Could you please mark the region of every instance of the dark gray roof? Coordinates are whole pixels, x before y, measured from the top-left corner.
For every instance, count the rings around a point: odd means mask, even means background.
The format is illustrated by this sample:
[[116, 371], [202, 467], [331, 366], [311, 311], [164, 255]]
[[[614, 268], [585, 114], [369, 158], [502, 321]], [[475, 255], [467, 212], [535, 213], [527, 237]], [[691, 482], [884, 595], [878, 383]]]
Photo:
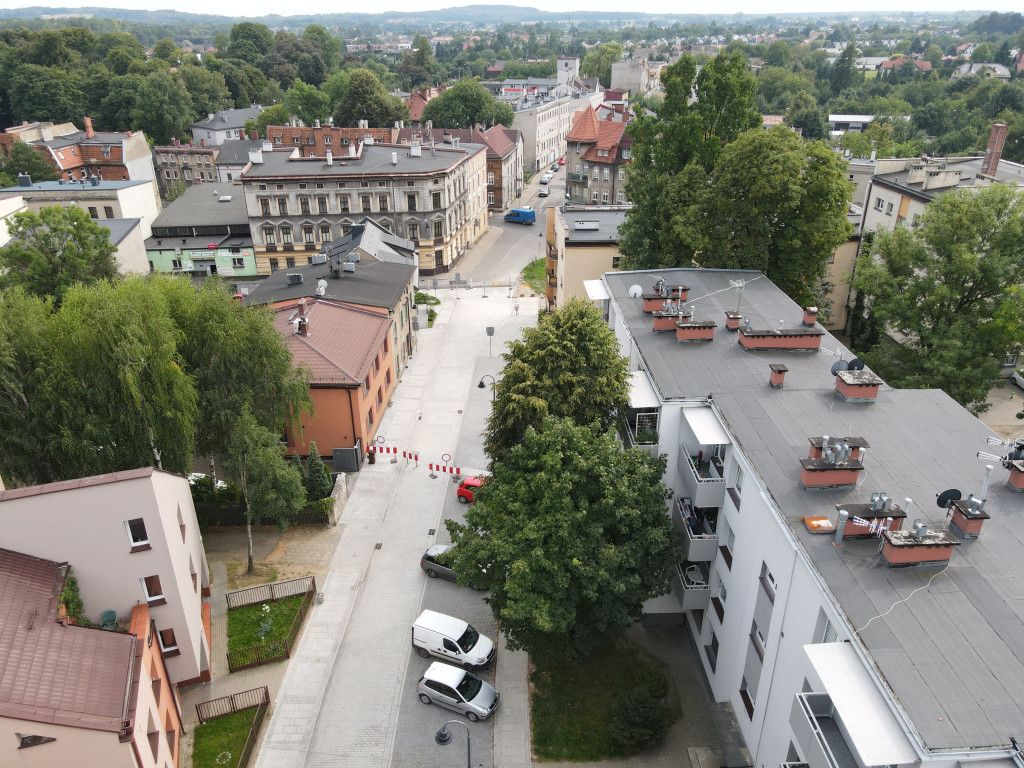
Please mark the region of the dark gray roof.
[[[607, 273], [604, 278], [662, 399], [711, 398], [785, 521], [846, 615], [899, 704], [908, 713], [926, 748], [936, 750], [1005, 746], [1024, 727], [1024, 520], [1021, 516], [1021, 497], [1003, 486], [1008, 473], [996, 463], [986, 509], [991, 515], [978, 539], [962, 541], [942, 576], [938, 567], [887, 568], [879, 557], [877, 540], [847, 541], [841, 549], [832, 546], [832, 537], [809, 534], [801, 519], [805, 516], [836, 515], [836, 505], [866, 502], [872, 491], [884, 491], [897, 500], [914, 499], [911, 518], [919, 517], [933, 528], [946, 526], [945, 512], [933, 504], [937, 494], [951, 487], [979, 496], [985, 464], [976, 458], [992, 431], [940, 390], [894, 390], [884, 385], [875, 404], [846, 403], [835, 397], [831, 365], [853, 355], [826, 331], [819, 352], [744, 351], [724, 325], [725, 312], [737, 309], [737, 292], [730, 281], [745, 280], [738, 307], [756, 329], [799, 327], [803, 310], [758, 272], [685, 270], [656, 271]], [[808, 456], [809, 436], [863, 436], [870, 443], [860, 490], [801, 490], [799, 460]], [[711, 344], [679, 344], [672, 334], [653, 334], [650, 317], [628, 293], [632, 284], [651, 292], [654, 274], [664, 276], [670, 284], [687, 284], [694, 320], [712, 319], [719, 323]], [[783, 389], [768, 387], [769, 364], [779, 362], [789, 366]], [[888, 610], [920, 587], [913, 599]]]
[[618, 230], [625, 218], [627, 209], [605, 210], [578, 208], [565, 210], [564, 217], [566, 224], [566, 244], [573, 245], [590, 245], [613, 244], [618, 243], [619, 237]]
[[245, 165], [249, 160], [249, 151], [259, 149], [263, 146], [263, 140], [235, 139], [228, 139], [221, 144], [219, 153], [215, 162], [218, 165]]
[[4, 188], [0, 192], [7, 193], [46, 192], [70, 192], [74, 190], [88, 191], [103, 190], [116, 190], [133, 186], [148, 184], [152, 184], [151, 180], [105, 180], [97, 179], [98, 183], [94, 185], [87, 180], [83, 183], [77, 181], [64, 183], [53, 181], [35, 182], [27, 186], [16, 185]]
[[381, 261], [390, 261], [415, 265], [418, 258], [415, 242], [401, 237], [390, 232], [368, 218], [364, 218], [360, 224], [352, 227], [346, 235], [323, 248], [329, 258], [346, 261], [351, 253], [358, 251], [370, 255]]
[[[949, 171], [960, 171], [961, 175], [958, 186], [924, 190], [921, 181], [911, 184], [908, 180], [910, 172], [909, 166], [903, 170], [874, 176], [872, 182], [891, 187], [928, 201], [953, 189], [976, 186], [976, 177], [981, 173], [984, 157], [954, 157], [942, 160]], [[996, 172], [996, 180], [1018, 187], [1024, 187], [1024, 165], [1000, 159]]]
[[[341, 277], [332, 278], [329, 263], [316, 264], [283, 269], [267, 277], [243, 300], [248, 304], [266, 304], [304, 297], [314, 297], [319, 279], [326, 280], [327, 286], [324, 298], [346, 303], [393, 309], [398, 305], [414, 274], [414, 266], [364, 259], [355, 265], [355, 272], [341, 272]], [[287, 274], [302, 274], [303, 283], [289, 284]], [[282, 263], [288, 254], [282, 253], [277, 255]]]
[[167, 205], [151, 225], [157, 229], [176, 227], [202, 227], [214, 225], [248, 225], [248, 217], [242, 188], [229, 182], [222, 183], [214, 182], [191, 185], [183, 194]]
[[[429, 148], [424, 148], [420, 157], [411, 157], [409, 145], [389, 145], [383, 144], [363, 145], [361, 159], [340, 155], [334, 158], [332, 165], [328, 165], [325, 158], [293, 158], [289, 152], [262, 152], [263, 163], [254, 164], [246, 171], [244, 178], [300, 176], [329, 176], [343, 178], [347, 176], [385, 176], [399, 174], [421, 175], [443, 171], [453, 166], [467, 155], [486, 151], [486, 145], [462, 143], [459, 148], [438, 147], [433, 151]], [[392, 154], [397, 154], [397, 163], [392, 163]]]
[[221, 110], [192, 124], [193, 128], [217, 131], [243, 128], [247, 120], [255, 120], [263, 110], [263, 106], [253, 106], [249, 108]]
[[110, 230], [109, 241], [116, 246], [120, 244], [128, 234], [138, 226], [141, 220], [137, 218], [115, 218], [98, 220], [97, 223]]
[[151, 236], [145, 240], [145, 247], [147, 251], [194, 250], [208, 250], [211, 243], [218, 248], [227, 248], [236, 247], [243, 248], [252, 246], [252, 239], [250, 235], [219, 233], [214, 234], [203, 234], [191, 236]]

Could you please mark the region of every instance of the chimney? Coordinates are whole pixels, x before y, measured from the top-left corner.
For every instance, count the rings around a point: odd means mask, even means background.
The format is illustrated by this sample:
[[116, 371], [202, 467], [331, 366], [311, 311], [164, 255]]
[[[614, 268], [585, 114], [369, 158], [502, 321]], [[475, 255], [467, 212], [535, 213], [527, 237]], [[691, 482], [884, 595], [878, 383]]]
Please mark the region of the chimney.
[[348, 156], [354, 158], [356, 155], [356, 148], [354, 144], [349, 144], [348, 151]]
[[391, 161], [392, 165], [397, 165], [398, 163], [398, 153], [396, 152], [392, 152], [391, 155]]
[[819, 312], [819, 308], [815, 306], [809, 306], [804, 308], [803, 325], [810, 327], [814, 327], [817, 321], [817, 317]]
[[314, 128], [318, 129], [321, 128], [321, 124], [319, 119], [315, 119], [314, 126]]
[[249, 136], [250, 140], [255, 141], [259, 140], [258, 132], [255, 130], [251, 130], [249, 134]]
[[333, 154], [331, 150], [326, 150], [326, 163], [329, 168], [333, 165]]
[[19, 173], [17, 177], [18, 185], [20, 187], [30, 187], [32, 184], [32, 180], [30, 175], [26, 173]]
[[834, 546], [842, 548], [846, 524], [849, 514], [846, 510], [839, 510], [835, 527], [835, 531]]
[[981, 171], [983, 175], [994, 177], [996, 174], [1003, 149], [1008, 129], [1008, 125], [1001, 123], [995, 123], [992, 127]]
[[847, 370], [836, 372], [836, 379], [835, 392], [844, 402], [857, 403], [871, 403], [876, 402], [880, 388], [884, 381], [870, 370]]
[[253, 164], [263, 164], [263, 150], [260, 148], [249, 150], [248, 154], [249, 158], [249, 162]]
[[742, 316], [740, 312], [726, 312], [726, 329], [729, 331], [738, 331], [739, 326]]
[[785, 376], [788, 371], [788, 367], [784, 364], [778, 363], [772, 363], [770, 366], [770, 376], [769, 383], [772, 388], [782, 388]]
[[200, 146], [203, 148], [207, 147], [206, 146], [206, 139], [201, 139], [200, 142]]
[[[87, 116], [83, 120], [84, 124], [84, 128], [87, 139], [91, 139], [95, 136], [95, 132], [93, 128], [91, 117]], [[1005, 134], [1005, 125], [1004, 127], [1004, 136]]]

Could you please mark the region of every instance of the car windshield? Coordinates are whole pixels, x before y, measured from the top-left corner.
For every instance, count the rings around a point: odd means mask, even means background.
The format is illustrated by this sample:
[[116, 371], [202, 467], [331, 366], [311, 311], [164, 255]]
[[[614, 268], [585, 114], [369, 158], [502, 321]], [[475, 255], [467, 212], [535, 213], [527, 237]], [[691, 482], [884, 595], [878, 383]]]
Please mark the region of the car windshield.
[[470, 625], [468, 625], [466, 630], [458, 641], [458, 644], [463, 652], [469, 652], [477, 643], [479, 639], [479, 633]]
[[482, 681], [474, 675], [467, 672], [461, 683], [458, 685], [457, 690], [464, 700], [468, 702], [473, 700], [479, 692], [482, 686]]

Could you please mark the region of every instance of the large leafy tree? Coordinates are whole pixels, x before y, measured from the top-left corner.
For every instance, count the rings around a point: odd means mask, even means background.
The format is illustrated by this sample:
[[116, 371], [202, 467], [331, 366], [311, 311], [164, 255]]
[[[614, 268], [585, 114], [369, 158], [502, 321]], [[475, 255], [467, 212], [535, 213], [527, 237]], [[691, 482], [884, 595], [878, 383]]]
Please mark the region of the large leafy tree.
[[623, 631], [640, 617], [644, 601], [668, 592], [670, 565], [676, 558], [671, 522], [665, 512], [663, 474], [666, 462], [634, 448], [624, 452], [615, 437], [595, 425], [581, 426], [568, 419], [548, 418], [536, 429], [531, 427], [503, 460], [495, 463], [493, 479], [478, 492], [477, 501], [466, 515], [466, 525], [446, 521], [455, 546], [454, 567], [463, 579], [490, 589], [490, 606], [512, 649], [525, 649], [534, 657], [572, 658], [588, 654], [610, 634]]
[[12, 240], [0, 250], [0, 287], [17, 285], [38, 296], [52, 297], [59, 303], [72, 286], [112, 279], [117, 276], [117, 266], [114, 256], [115, 248], [109, 240], [109, 230], [91, 219], [87, 213], [77, 206], [48, 206], [38, 212], [19, 212], [12, 216], [9, 225]]
[[195, 121], [219, 110], [232, 106], [232, 100], [223, 75], [200, 66], [193, 65], [181, 67], [179, 73], [186, 90], [192, 101], [192, 109], [191, 116]]
[[615, 411], [626, 407], [628, 400], [628, 361], [619, 354], [618, 343], [613, 333], [603, 321], [600, 310], [584, 300], [572, 299], [561, 309], [543, 318], [536, 327], [524, 329], [523, 339], [511, 342], [509, 352], [503, 354], [505, 365], [501, 377], [495, 384], [495, 399], [485, 434], [485, 450], [493, 462], [500, 461], [516, 445], [520, 443], [529, 427], [539, 427], [546, 416], [567, 417], [579, 424], [597, 423], [604, 430], [612, 424]]
[[425, 36], [419, 35], [416, 39], [413, 50], [407, 53], [399, 64], [397, 70], [399, 74], [408, 79], [410, 88], [414, 89], [433, 82], [439, 70], [439, 66], [436, 61], [431, 50], [431, 45]]
[[6, 158], [0, 158], [0, 173], [6, 173], [13, 181], [21, 172], [29, 175], [33, 182], [56, 180], [57, 176], [54, 168], [36, 149], [21, 141], [17, 141], [11, 146], [10, 155]]
[[226, 474], [240, 488], [245, 509], [248, 544], [248, 573], [253, 571], [253, 553], [252, 524], [272, 522], [283, 528], [305, 502], [301, 473], [285, 459], [284, 452], [274, 433], [261, 426], [247, 407], [239, 414], [230, 436], [224, 462]]
[[673, 221], [696, 228], [701, 232], [701, 251], [692, 256], [701, 266], [715, 268], [759, 269], [798, 303], [809, 304], [815, 301], [817, 284], [826, 274], [828, 257], [837, 246], [847, 241], [853, 230], [846, 217], [853, 185], [846, 178], [846, 162], [822, 142], [805, 142], [785, 127], [748, 131], [723, 149], [697, 206], [679, 212]]
[[434, 128], [471, 128], [481, 124], [489, 127], [499, 123], [510, 128], [515, 117], [513, 111], [508, 104], [497, 102], [490, 91], [473, 79], [464, 79], [440, 95], [430, 100], [424, 108], [423, 119], [432, 121]]
[[131, 113], [134, 126], [144, 131], [156, 145], [165, 145], [170, 143], [171, 138], [180, 136], [191, 122], [193, 105], [192, 99], [185, 87], [180, 75], [166, 70], [159, 70], [147, 76], [140, 86], [135, 107]]
[[23, 64], [13, 71], [6, 86], [12, 116], [15, 121], [51, 121], [57, 123], [79, 120], [84, 112], [86, 98], [81, 86], [81, 77], [77, 71], [35, 64]]
[[348, 127], [355, 127], [361, 119], [367, 120], [370, 127], [390, 127], [396, 120], [409, 119], [408, 107], [401, 99], [389, 95], [376, 75], [368, 69], [356, 69], [351, 71], [346, 89], [334, 112], [334, 123], [339, 126]]
[[960, 403], [982, 412], [991, 382], [997, 378], [1002, 357], [1020, 349], [1024, 331], [1024, 195], [1000, 184], [983, 189], [950, 191], [929, 205], [918, 229], [899, 227], [892, 233], [880, 228], [874, 235], [870, 253], [858, 259], [853, 286], [869, 308], [869, 321], [878, 329], [899, 332], [903, 342], [895, 346], [883, 333], [879, 342], [861, 353], [871, 367], [893, 386], [941, 388]]
[[582, 75], [598, 77], [602, 86], [611, 87], [611, 72], [613, 64], [622, 60], [623, 48], [620, 43], [612, 41], [598, 46], [589, 50], [584, 57], [580, 70]]
[[705, 172], [710, 172], [722, 148], [740, 134], [761, 124], [761, 116], [755, 106], [756, 83], [739, 54], [728, 55], [723, 53], [704, 66], [698, 74], [695, 60], [686, 54], [663, 72], [662, 80], [667, 94], [655, 117], [640, 116], [627, 129], [634, 138], [632, 162], [627, 171], [626, 192], [633, 205], [620, 229], [620, 249], [630, 269], [647, 269], [662, 266], [671, 255], [672, 211], [664, 204], [673, 192], [674, 178], [693, 162]]
[[308, 125], [313, 125], [316, 120], [325, 120], [330, 114], [329, 96], [301, 79], [296, 79], [285, 95], [285, 105], [289, 112]]

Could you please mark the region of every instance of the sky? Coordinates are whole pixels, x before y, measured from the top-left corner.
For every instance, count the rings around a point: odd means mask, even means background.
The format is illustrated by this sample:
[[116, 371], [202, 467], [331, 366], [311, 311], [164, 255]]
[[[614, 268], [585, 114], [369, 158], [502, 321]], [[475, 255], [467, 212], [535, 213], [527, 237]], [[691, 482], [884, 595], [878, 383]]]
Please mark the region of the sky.
[[[861, 11], [967, 11], [980, 13], [995, 10], [1003, 12], [1020, 9], [1020, 4], [1003, 0], [986, 0], [979, 2], [960, 0], [898, 0], [897, 4], [888, 0], [850, 0], [841, 7], [826, 7], [818, 0], [721, 0], [711, 5], [700, 3], [681, 3], [677, 0], [645, 0], [641, 9], [650, 13], [703, 13], [728, 14], [740, 12], [759, 15], [774, 14], [778, 15], [829, 10], [846, 13]], [[123, 0], [110, 7], [152, 10], [169, 6], [183, 12], [257, 16], [273, 13], [303, 14], [336, 12], [341, 9], [325, 7], [322, 3], [298, 2], [283, 5], [277, 0], [223, 0], [213, 5], [207, 0], [177, 0], [173, 4], [150, 0]], [[607, 11], [612, 18], [623, 12], [622, 0], [557, 0], [491, 3], [481, 2], [432, 2], [421, 0], [381, 0], [376, 4], [362, 7], [367, 13], [384, 11], [428, 13], [432, 9], [470, 5], [498, 4], [540, 8], [549, 11], [569, 13], [574, 10]], [[95, 0], [46, 3], [36, 0], [29, 2], [0, 1], [0, 8], [55, 6], [66, 7], [100, 6]]]

